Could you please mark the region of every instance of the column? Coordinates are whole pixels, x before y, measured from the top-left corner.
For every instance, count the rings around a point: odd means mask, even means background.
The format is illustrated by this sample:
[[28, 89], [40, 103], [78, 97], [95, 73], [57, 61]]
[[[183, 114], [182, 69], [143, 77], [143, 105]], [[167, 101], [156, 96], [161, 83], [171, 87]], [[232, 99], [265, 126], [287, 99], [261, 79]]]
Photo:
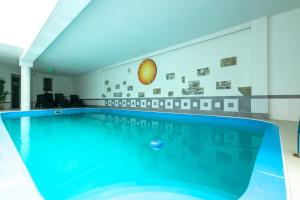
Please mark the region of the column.
[[31, 93], [30, 81], [31, 77], [31, 73], [30, 73], [32, 65], [21, 65], [21, 109], [22, 111], [26, 111], [30, 110], [31, 106], [31, 101], [30, 97]]

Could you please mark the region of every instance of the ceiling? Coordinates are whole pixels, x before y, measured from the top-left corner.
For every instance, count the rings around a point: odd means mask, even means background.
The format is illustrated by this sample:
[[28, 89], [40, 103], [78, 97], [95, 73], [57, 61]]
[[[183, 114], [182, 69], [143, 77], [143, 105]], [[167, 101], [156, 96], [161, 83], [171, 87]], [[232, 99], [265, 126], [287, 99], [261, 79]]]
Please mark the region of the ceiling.
[[94, 0], [81, 13], [39, 57], [35, 62], [34, 66], [37, 70], [46, 71], [50, 68], [55, 70], [57, 74], [76, 75], [90, 71], [99, 68], [112, 65], [121, 62], [183, 42], [187, 41], [256, 19], [264, 16], [268, 16], [272, 15], [300, 7], [300, 0], [294, 0], [194, 0], [125, 0]]
[[53, 10], [58, 1], [59, 0], [28, 0], [24, 1], [16, 0], [0, 0], [0, 43], [19, 47], [24, 49], [30, 46], [31, 43], [37, 35], [43, 26], [52, 10]]
[[0, 66], [1, 64], [5, 65], [12, 66], [14, 67], [19, 66], [19, 59], [22, 53], [23, 49], [17, 47], [1, 44], [0, 45]]

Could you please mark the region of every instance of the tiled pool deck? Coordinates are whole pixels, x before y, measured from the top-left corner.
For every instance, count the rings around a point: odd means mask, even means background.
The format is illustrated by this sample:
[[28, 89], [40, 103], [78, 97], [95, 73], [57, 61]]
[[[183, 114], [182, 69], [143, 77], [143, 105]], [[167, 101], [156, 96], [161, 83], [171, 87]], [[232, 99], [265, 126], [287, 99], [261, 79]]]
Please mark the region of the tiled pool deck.
[[292, 155], [296, 152], [297, 138], [297, 132], [298, 124], [297, 122], [287, 121], [280, 121], [272, 120], [272, 122], [277, 124], [280, 128], [280, 132], [282, 144], [283, 149], [285, 158], [286, 166], [286, 175], [288, 186], [288, 193], [290, 193], [290, 199], [293, 200], [299, 200], [300, 198], [300, 158], [297, 158]]
[[[0, 120], [0, 199], [31, 199], [33, 200], [38, 199], [42, 199], [33, 182], [26, 168], [14, 147], [13, 143], [9, 136], [3, 128], [2, 120]], [[274, 123], [278, 124], [280, 128], [280, 132], [283, 150], [285, 156], [286, 168], [287, 190], [288, 195], [288, 199], [296, 200], [300, 198], [300, 192], [298, 188], [300, 181], [300, 159], [296, 158], [292, 155], [296, 149], [296, 133], [298, 124], [297, 122], [283, 121], [271, 121]]]

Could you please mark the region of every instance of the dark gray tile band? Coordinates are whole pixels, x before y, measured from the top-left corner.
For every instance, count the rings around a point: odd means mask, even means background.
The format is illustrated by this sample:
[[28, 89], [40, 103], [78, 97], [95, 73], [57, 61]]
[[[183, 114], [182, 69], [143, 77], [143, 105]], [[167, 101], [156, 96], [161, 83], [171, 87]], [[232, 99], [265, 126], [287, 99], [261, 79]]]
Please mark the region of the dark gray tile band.
[[[187, 99], [185, 98], [194, 99], [217, 99], [217, 98], [221, 99], [226, 98], [226, 99], [245, 98], [258, 99], [262, 99], [271, 98], [269, 99], [276, 98], [300, 98], [300, 94], [294, 94], [292, 95], [255, 95], [247, 97], [245, 96], [196, 96], [178, 97], [155, 97], [155, 99], [165, 99], [169, 98], [176, 99]], [[118, 99], [118, 98], [84, 98], [80, 100], [107, 100]], [[150, 97], [144, 97], [142, 98], [122, 98], [125, 99], [132, 99], [130, 100], [137, 99], [154, 99]]]
[[[265, 113], [250, 113], [238, 112], [234, 112], [214, 111], [204, 111], [193, 109], [175, 109], [177, 108], [171, 109], [167, 109], [157, 108], [157, 109], [138, 107], [140, 108], [134, 107], [117, 107], [119, 108], [115, 108], [116, 109], [138, 110], [145, 111], [165, 112], [182, 113], [192, 114], [209, 115], [229, 116], [232, 117], [240, 117], [249, 118], [262, 119], [264, 120], [269, 119], [269, 114]], [[107, 106], [98, 106], [95, 105], [91, 106], [88, 107], [94, 107], [92, 108], [98, 107], [103, 108], [107, 108]], [[114, 108], [113, 106], [112, 109], [114, 109]]]

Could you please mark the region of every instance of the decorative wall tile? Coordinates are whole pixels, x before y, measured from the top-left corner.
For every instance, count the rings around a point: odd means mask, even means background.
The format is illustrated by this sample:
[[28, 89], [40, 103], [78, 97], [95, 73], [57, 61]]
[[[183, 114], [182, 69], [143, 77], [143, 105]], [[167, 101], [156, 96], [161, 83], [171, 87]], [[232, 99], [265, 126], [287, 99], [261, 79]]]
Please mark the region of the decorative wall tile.
[[238, 104], [238, 99], [224, 99], [224, 111], [229, 112], [238, 112], [239, 105]]
[[141, 107], [141, 101], [142, 100], [138, 99], [136, 101], [136, 107]]
[[152, 108], [152, 100], [151, 99], [147, 99], [147, 108]]
[[136, 101], [135, 100], [131, 100], [131, 107], [136, 107]]
[[194, 109], [199, 109], [200, 107], [199, 100], [192, 99], [191, 102], [191, 108]]
[[200, 110], [208, 111], [212, 110], [211, 105], [212, 100], [210, 99], [201, 99], [200, 102]]
[[117, 108], [119, 105], [119, 100], [115, 100], [114, 106], [115, 105]]
[[200, 85], [200, 81], [189, 81], [188, 88], [184, 89], [182, 89], [182, 95], [199, 95], [204, 93], [204, 88], [201, 88]]
[[219, 89], [231, 89], [231, 81], [218, 81], [220, 82], [216, 82], [216, 87], [217, 91]]
[[141, 98], [145, 97], [145, 93], [143, 92], [139, 92], [138, 95], [139, 98]]
[[208, 68], [200, 68], [202, 69], [197, 69], [197, 75], [200, 76], [205, 76], [210, 74], [210, 69]]
[[237, 57], [228, 57], [230, 58], [225, 58], [221, 59], [220, 64], [221, 67], [225, 67], [232, 66], [237, 64]]
[[165, 104], [165, 108], [168, 109], [173, 109], [173, 99], [166, 99]]
[[117, 100], [119, 101], [118, 104], [119, 107], [122, 107], [122, 100]]
[[174, 91], [169, 91], [168, 94], [169, 97], [173, 97], [174, 95]]
[[115, 89], [120, 89], [120, 84], [116, 84], [115, 87]]
[[113, 93], [113, 97], [122, 97], [122, 92], [116, 92], [118, 93]]
[[141, 99], [141, 106], [142, 108], [146, 108], [147, 106], [147, 102], [144, 98], [142, 101]]
[[247, 86], [249, 87], [238, 87], [239, 92], [244, 96], [251, 96], [252, 94], [252, 90], [251, 86]]
[[131, 85], [129, 86], [127, 86], [127, 90], [129, 91], [133, 91], [133, 86]]
[[165, 108], [165, 100], [164, 99], [160, 99], [159, 102], [159, 108]]
[[170, 80], [175, 79], [175, 73], [170, 73], [166, 74], [166, 80]]
[[128, 99], [127, 102], [127, 107], [131, 107], [131, 100]]
[[108, 100], [108, 106], [111, 106], [112, 105], [112, 101], [110, 100]]
[[159, 103], [157, 99], [153, 99], [152, 102], [152, 108], [159, 108]]
[[181, 109], [190, 109], [190, 101], [191, 103], [190, 99], [181, 99]]
[[107, 92], [111, 92], [111, 87], [108, 87], [107, 90]]
[[173, 107], [176, 108], [180, 109], [181, 107], [181, 100], [179, 99], [174, 99], [173, 103]]
[[221, 99], [213, 99], [212, 102], [212, 110], [217, 111], [223, 111], [224, 107], [223, 100]]
[[127, 107], [127, 100], [122, 100], [122, 107]]
[[157, 88], [153, 89], [153, 95], [156, 95], [161, 94], [161, 88]]
[[109, 81], [107, 80], [105, 80], [104, 85], [108, 85], [109, 83]]
[[105, 100], [105, 105], [108, 106], [108, 100]]

